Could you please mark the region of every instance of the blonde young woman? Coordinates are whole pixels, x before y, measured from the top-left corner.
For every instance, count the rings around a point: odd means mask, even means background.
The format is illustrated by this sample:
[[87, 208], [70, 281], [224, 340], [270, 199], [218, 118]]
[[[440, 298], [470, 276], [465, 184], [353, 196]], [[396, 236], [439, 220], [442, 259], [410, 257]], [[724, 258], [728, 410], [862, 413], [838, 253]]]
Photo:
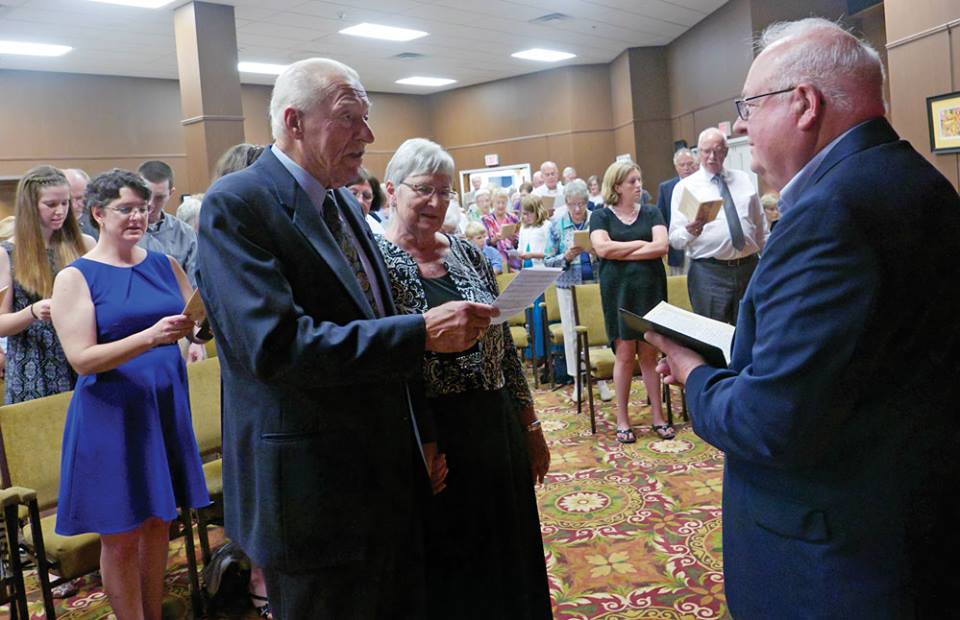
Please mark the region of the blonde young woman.
[[4, 251], [0, 252], [0, 288], [8, 287], [0, 305], [0, 336], [7, 336], [5, 403], [16, 403], [67, 391], [74, 387], [76, 375], [68, 363], [51, 321], [50, 301], [55, 276], [65, 266], [94, 246], [94, 239], [82, 234], [71, 210], [71, 196], [68, 182], [62, 171], [50, 166], [38, 166], [26, 172], [18, 184], [15, 203], [14, 236], [1, 244]]
[[668, 251], [667, 230], [660, 211], [651, 205], [640, 205], [643, 188], [640, 168], [633, 162], [615, 162], [605, 172], [602, 186], [605, 208], [593, 211], [590, 220], [590, 238], [599, 260], [600, 290], [607, 334], [615, 351], [614, 380], [617, 405], [617, 440], [623, 443], [634, 443], [636, 438], [629, 421], [628, 408], [631, 381], [639, 353], [642, 378], [651, 402], [653, 422], [652, 429], [661, 439], [673, 439], [675, 430], [665, 422], [660, 400], [660, 375], [656, 372], [657, 350], [643, 340], [643, 334], [630, 328], [619, 318], [619, 307], [641, 315], [666, 298], [666, 276], [662, 258]]

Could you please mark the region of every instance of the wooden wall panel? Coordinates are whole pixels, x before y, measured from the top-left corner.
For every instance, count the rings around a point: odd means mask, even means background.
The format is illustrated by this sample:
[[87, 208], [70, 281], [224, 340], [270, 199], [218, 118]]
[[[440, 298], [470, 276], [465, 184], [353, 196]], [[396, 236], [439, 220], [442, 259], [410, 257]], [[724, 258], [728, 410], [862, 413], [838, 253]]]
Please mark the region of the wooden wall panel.
[[272, 137], [269, 118], [269, 103], [273, 87], [261, 85], [244, 84], [241, 88], [241, 97], [243, 109], [245, 142], [263, 145], [272, 143]]
[[934, 164], [956, 187], [960, 188], [960, 157], [956, 154], [935, 154], [930, 150], [926, 100], [930, 96], [960, 90], [960, 22], [960, 2], [933, 0], [921, 3], [910, 0], [887, 0], [884, 7], [886, 28], [892, 122], [898, 133]]

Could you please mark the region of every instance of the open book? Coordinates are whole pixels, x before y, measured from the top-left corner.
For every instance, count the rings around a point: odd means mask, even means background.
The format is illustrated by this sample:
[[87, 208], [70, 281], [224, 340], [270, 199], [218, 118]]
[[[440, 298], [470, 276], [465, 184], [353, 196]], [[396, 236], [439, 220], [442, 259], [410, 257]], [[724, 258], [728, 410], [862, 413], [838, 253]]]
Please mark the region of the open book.
[[678, 207], [679, 212], [686, 216], [689, 222], [700, 221], [704, 223], [708, 223], [714, 220], [722, 207], [723, 203], [723, 199], [702, 200], [693, 194], [688, 187], [684, 187]]
[[729, 365], [735, 327], [726, 323], [698, 315], [665, 302], [661, 302], [642, 317], [621, 308], [619, 312], [625, 324], [639, 331], [652, 331], [669, 338], [703, 356], [707, 363], [714, 367], [723, 368]]
[[195, 290], [186, 303], [182, 313], [196, 323], [202, 322], [206, 315], [204, 306], [198, 289]]
[[590, 251], [592, 248], [592, 243], [590, 239], [590, 233], [587, 229], [582, 231], [574, 231], [574, 236], [573, 241], [574, 245], [585, 251]]

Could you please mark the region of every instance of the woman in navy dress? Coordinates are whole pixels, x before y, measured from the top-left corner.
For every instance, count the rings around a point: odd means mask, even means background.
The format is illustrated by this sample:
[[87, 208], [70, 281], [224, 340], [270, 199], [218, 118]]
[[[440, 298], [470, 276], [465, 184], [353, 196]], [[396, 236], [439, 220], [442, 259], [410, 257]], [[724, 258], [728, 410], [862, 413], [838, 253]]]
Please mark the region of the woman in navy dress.
[[209, 504], [198, 450], [192, 427], [185, 365], [176, 342], [194, 335], [194, 323], [181, 312], [191, 291], [186, 276], [174, 259], [135, 246], [145, 231], [149, 190], [137, 174], [116, 169], [92, 179], [86, 194], [92, 220], [101, 230], [97, 246], [59, 273], [54, 284], [51, 315], [67, 358], [79, 376], [68, 412], [64, 434], [56, 532], [64, 536], [94, 531], [102, 536], [101, 572], [105, 589], [117, 618], [160, 618], [169, 536], [169, 522], [176, 518], [177, 507], [196, 508]]

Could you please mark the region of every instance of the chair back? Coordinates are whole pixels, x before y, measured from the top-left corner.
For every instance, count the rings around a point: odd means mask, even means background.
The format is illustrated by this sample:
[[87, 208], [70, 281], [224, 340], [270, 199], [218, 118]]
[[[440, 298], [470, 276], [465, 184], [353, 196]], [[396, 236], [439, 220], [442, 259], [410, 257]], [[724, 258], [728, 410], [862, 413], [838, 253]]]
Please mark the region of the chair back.
[[573, 300], [576, 324], [587, 328], [588, 340], [588, 346], [603, 346], [610, 343], [606, 333], [599, 286], [598, 282], [578, 285], [573, 286]]
[[38, 508], [42, 511], [56, 505], [58, 498], [62, 443], [67, 411], [73, 392], [69, 391], [55, 395], [0, 407], [0, 468], [4, 487], [15, 486], [26, 487], [37, 491]]
[[686, 275], [667, 276], [667, 299], [668, 303], [692, 312], [693, 311], [689, 296]]
[[546, 318], [547, 322], [555, 322], [560, 321], [560, 315], [557, 291], [555, 284], [551, 284], [546, 290], [544, 295], [546, 310]]
[[187, 365], [190, 401], [193, 426], [200, 454], [204, 456], [221, 451], [222, 440], [221, 429], [221, 396], [220, 367], [218, 358], [214, 357]]
[[[505, 273], [496, 275], [497, 284], [500, 292], [502, 293], [517, 275], [517, 271], [510, 273]], [[507, 322], [509, 326], [524, 326], [526, 323], [526, 317], [525, 312], [521, 312], [509, 318]]]

